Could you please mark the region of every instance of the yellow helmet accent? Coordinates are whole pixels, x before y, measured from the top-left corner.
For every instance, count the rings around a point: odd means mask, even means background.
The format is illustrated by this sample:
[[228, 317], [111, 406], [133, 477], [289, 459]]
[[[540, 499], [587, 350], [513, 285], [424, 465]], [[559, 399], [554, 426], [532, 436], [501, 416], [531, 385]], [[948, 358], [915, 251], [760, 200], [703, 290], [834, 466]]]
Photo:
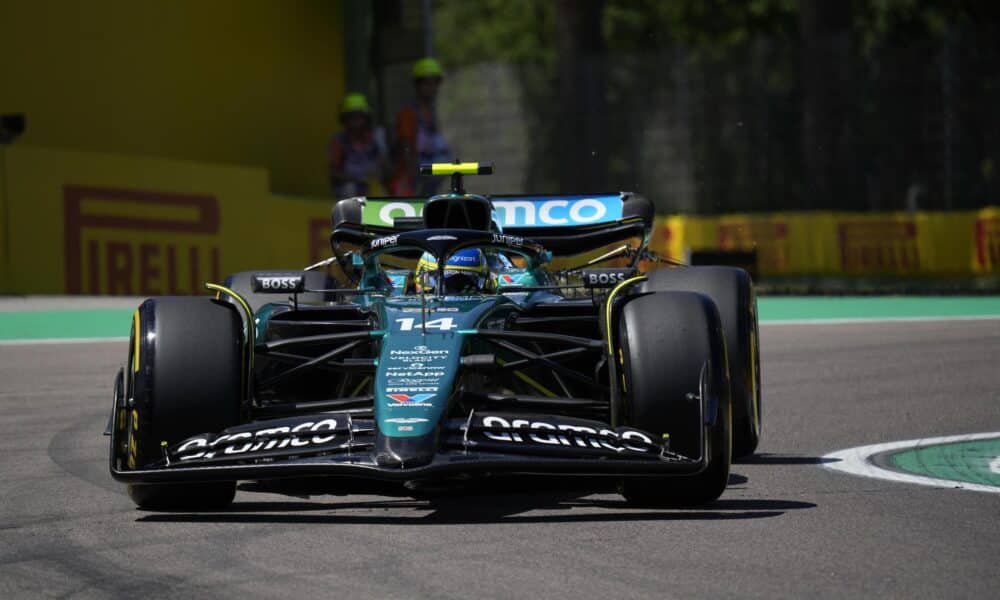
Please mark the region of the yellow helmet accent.
[[415, 271], [418, 273], [425, 271], [434, 271], [437, 267], [437, 260], [429, 253], [425, 252], [419, 260]]
[[412, 75], [414, 79], [427, 78], [431, 78], [435, 77], [444, 78], [444, 72], [440, 63], [435, 59], [431, 57], [426, 57], [416, 61], [413, 66]]
[[340, 113], [342, 116], [348, 113], [355, 112], [359, 112], [370, 115], [372, 111], [365, 96], [360, 93], [349, 93], [343, 99]]

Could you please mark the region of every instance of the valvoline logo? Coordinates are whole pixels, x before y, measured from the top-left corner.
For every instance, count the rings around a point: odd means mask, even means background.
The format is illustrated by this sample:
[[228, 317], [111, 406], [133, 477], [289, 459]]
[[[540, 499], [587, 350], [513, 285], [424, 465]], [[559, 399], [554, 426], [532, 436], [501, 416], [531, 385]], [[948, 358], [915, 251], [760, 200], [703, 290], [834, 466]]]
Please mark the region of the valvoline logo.
[[387, 397], [397, 402], [404, 403], [414, 402], [419, 403], [433, 398], [434, 394], [429, 393], [415, 394], [400, 394], [387, 394]]

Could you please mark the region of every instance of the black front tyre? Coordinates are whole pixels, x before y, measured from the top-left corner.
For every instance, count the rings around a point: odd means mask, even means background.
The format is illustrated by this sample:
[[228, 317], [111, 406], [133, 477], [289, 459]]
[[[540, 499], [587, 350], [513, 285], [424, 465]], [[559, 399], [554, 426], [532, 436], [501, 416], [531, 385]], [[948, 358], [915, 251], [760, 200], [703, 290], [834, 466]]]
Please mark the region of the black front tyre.
[[[126, 398], [131, 398], [122, 429], [126, 440], [120, 460], [124, 468], [132, 470], [145, 468], [163, 459], [163, 442], [172, 445], [194, 435], [217, 432], [240, 423], [243, 415], [241, 318], [231, 305], [206, 298], [192, 297], [162, 297], [145, 300], [135, 313], [126, 374]], [[186, 484], [129, 484], [128, 494], [140, 508], [158, 510], [223, 508], [232, 502], [235, 492], [235, 481]]]
[[[701, 439], [708, 438], [708, 464], [702, 472], [687, 476], [665, 476], [629, 477], [621, 481], [620, 491], [630, 503], [654, 506], [687, 506], [705, 504], [718, 498], [726, 488], [731, 461], [731, 408], [726, 351], [718, 312], [713, 302], [705, 295], [688, 292], [658, 292], [632, 299], [622, 309], [619, 321], [619, 336], [626, 384], [624, 410], [626, 424], [659, 435], [668, 434], [671, 450], [694, 459], [702, 455]], [[708, 406], [715, 408], [715, 414], [707, 414], [702, 422], [698, 399], [701, 395], [709, 398]]]
[[697, 266], [691, 267], [661, 269], [648, 273], [648, 281], [639, 286], [641, 291], [688, 291], [701, 293], [711, 298], [718, 310], [728, 354], [731, 397], [733, 405], [733, 456], [740, 457], [752, 455], [759, 444], [762, 426], [762, 416], [758, 326], [756, 300], [751, 279], [746, 270], [725, 266]]

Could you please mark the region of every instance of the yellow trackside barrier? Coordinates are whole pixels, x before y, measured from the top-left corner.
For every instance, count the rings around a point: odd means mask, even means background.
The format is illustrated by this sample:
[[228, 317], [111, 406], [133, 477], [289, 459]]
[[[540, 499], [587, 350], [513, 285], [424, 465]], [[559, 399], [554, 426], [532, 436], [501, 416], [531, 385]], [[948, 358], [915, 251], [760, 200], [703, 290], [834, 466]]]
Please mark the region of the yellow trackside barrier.
[[691, 251], [708, 250], [740, 251], [756, 249], [760, 274], [765, 275], [908, 276], [918, 277], [953, 276], [1000, 273], [1000, 209], [988, 208], [983, 210], [942, 213], [869, 213], [801, 212], [754, 214], [736, 214], [711, 217], [674, 215], [658, 217], [651, 245], [654, 250], [672, 258], [684, 260]]
[[[334, 199], [279, 196], [270, 193], [268, 175], [263, 169], [200, 164], [191, 162], [50, 149], [14, 144], [0, 151], [0, 293], [157, 295], [203, 293], [204, 281], [220, 282], [227, 273], [251, 269], [298, 268], [328, 257], [329, 213]], [[945, 213], [872, 213], [798, 212], [712, 216], [665, 215], [657, 217], [651, 241], [652, 250], [670, 258], [683, 261], [692, 250], [757, 250], [761, 276], [804, 275], [946, 277], [1000, 273], [1000, 208], [986, 210]]]
[[975, 215], [972, 268], [975, 273], [1000, 273], [1000, 208], [991, 207], [980, 211]]
[[0, 294], [11, 293], [7, 288], [9, 280], [9, 264], [8, 231], [10, 224], [6, 200], [5, 165], [4, 161], [5, 157], [4, 151], [0, 147]]
[[227, 273], [243, 270], [304, 267], [329, 255], [329, 213], [333, 198], [278, 197], [270, 193], [266, 170], [252, 168], [204, 165], [190, 162], [57, 150], [14, 145], [0, 150], [5, 171], [9, 269], [5, 272], [0, 288], [7, 293], [152, 295], [163, 294], [202, 294], [204, 281], [221, 282]]
[[325, 194], [329, 184], [323, 161], [330, 134], [339, 129], [338, 107], [346, 88], [345, 2], [306, 0], [258, 1], [232, 0], [0, 1], [0, 113], [25, 113], [26, 130], [13, 144], [186, 159], [209, 163], [268, 165], [275, 188], [305, 194]]

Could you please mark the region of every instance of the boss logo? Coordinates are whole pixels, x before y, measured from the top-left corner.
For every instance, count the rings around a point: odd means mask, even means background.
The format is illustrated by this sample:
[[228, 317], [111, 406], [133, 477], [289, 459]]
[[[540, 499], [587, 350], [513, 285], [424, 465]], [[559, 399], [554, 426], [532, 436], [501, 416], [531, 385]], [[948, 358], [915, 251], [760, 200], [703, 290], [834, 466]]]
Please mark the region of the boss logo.
[[617, 285], [634, 275], [635, 271], [632, 269], [593, 269], [582, 271], [583, 284], [587, 288], [609, 288]]
[[299, 293], [304, 291], [304, 278], [300, 275], [255, 275], [253, 278], [253, 291], [256, 293]]
[[588, 282], [592, 285], [619, 283], [625, 280], [625, 273], [592, 273], [588, 275]]

